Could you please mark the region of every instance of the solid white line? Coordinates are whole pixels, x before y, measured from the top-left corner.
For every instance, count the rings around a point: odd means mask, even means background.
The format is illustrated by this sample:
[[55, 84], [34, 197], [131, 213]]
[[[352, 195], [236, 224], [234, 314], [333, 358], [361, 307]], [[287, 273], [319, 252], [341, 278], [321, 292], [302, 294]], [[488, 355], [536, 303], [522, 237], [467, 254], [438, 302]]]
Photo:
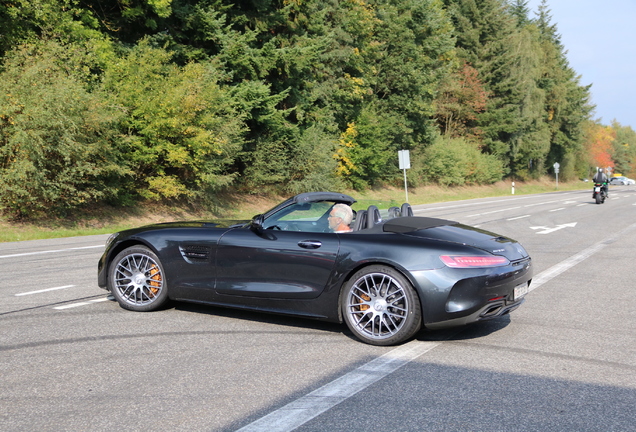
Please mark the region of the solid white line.
[[[290, 432], [383, 378], [422, 355], [440, 345], [444, 341], [434, 342], [411, 341], [365, 364], [320, 388], [241, 428], [236, 432]], [[545, 283], [596, 253], [623, 236], [628, 232], [636, 228], [635, 223], [607, 239], [596, 244], [544, 271], [534, 277], [529, 291], [536, 289]]]
[[26, 292], [15, 294], [15, 296], [24, 296], [29, 295], [42, 293], [52, 291], [70, 288], [76, 286], [74, 285], [66, 285], [68, 286], [63, 286], [45, 289], [34, 291]]
[[68, 309], [81, 306], [89, 305], [94, 303], [103, 302], [109, 300], [106, 296], [105, 298], [102, 298], [89, 301], [85, 302], [74, 303], [62, 306], [55, 307], [52, 309], [61, 310]]
[[66, 252], [64, 251], [77, 250], [88, 249], [95, 248], [104, 247], [104, 245], [96, 245], [94, 246], [90, 246], [70, 248], [57, 250], [53, 250], [41, 251], [26, 253], [7, 255], [0, 255], [0, 258], [4, 258], [17, 257], [34, 255], [51, 253]]
[[441, 342], [432, 342], [412, 341], [389, 352], [365, 364], [335, 380], [240, 429], [239, 432], [274, 432], [291, 431], [354, 395], [441, 344]]

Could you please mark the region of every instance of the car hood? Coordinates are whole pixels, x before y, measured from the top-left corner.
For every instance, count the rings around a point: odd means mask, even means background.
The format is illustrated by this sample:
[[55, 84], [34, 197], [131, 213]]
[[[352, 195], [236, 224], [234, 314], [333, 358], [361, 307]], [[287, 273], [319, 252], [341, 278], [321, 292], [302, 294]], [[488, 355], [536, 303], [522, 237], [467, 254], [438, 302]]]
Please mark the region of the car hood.
[[382, 230], [388, 232], [400, 233], [406, 235], [474, 247], [495, 255], [505, 256], [508, 260], [513, 261], [528, 258], [528, 254], [521, 244], [515, 240], [495, 233], [443, 219], [416, 217], [398, 218], [387, 221]]

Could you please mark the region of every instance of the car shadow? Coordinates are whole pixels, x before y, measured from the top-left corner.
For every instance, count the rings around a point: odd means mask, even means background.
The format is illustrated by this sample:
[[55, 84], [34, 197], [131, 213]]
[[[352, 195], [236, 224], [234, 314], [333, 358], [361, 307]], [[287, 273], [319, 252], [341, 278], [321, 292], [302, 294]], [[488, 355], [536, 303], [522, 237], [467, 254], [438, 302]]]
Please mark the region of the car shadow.
[[232, 318], [254, 322], [299, 328], [303, 328], [329, 332], [332, 333], [341, 333], [345, 328], [344, 324], [326, 322], [313, 319], [286, 315], [271, 314], [260, 311], [254, 311], [222, 307], [212, 305], [208, 305], [184, 302], [172, 302], [173, 309], [180, 311], [196, 313], [217, 316], [227, 318]]
[[[302, 328], [328, 332], [333, 334], [339, 333], [356, 342], [361, 342], [348, 328], [345, 324], [326, 322], [308, 318], [273, 314], [269, 314], [265, 312], [236, 309], [185, 302], [172, 302], [172, 306], [175, 310], [216, 316], [295, 328]], [[509, 314], [498, 318], [446, 329], [433, 330], [423, 329], [418, 332], [413, 339], [421, 341], [466, 340], [482, 338], [503, 329], [512, 322]]]

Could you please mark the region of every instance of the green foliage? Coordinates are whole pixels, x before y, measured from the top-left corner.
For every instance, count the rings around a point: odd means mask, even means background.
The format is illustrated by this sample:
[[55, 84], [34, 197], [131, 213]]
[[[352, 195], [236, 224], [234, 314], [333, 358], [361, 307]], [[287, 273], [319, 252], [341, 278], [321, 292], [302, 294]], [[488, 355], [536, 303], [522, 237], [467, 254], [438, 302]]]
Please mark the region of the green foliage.
[[613, 158], [615, 162], [615, 172], [619, 173], [626, 176], [634, 177], [636, 173], [636, 132], [629, 126], [623, 126], [619, 123], [615, 121], [612, 123], [612, 127], [616, 132], [616, 139], [614, 143], [614, 147]]
[[127, 172], [120, 164], [112, 147], [114, 140], [111, 127], [118, 115], [96, 95], [87, 92], [74, 69], [77, 65], [85, 62], [81, 52], [74, 47], [49, 43], [42, 46], [18, 46], [5, 60], [4, 69], [0, 75], [0, 205], [12, 216], [18, 218], [31, 217], [50, 212], [61, 212], [109, 198], [116, 194], [120, 178]]
[[[587, 167], [582, 126], [590, 118], [589, 87], [581, 86], [569, 64], [544, 0], [535, 19], [530, 18], [526, 0], [300, 0], [236, 2], [232, 0], [16, 0], [0, 3], [0, 155], [0, 201], [6, 211], [22, 218], [55, 208], [64, 211], [104, 199], [124, 205], [140, 199], [161, 200], [177, 198], [207, 199], [228, 188], [255, 193], [290, 193], [347, 186], [361, 189], [402, 180], [397, 165], [397, 150], [412, 150], [413, 169], [407, 174], [412, 184], [424, 181], [452, 185], [493, 182], [507, 175], [524, 180], [543, 176], [557, 160], [565, 177], [577, 175]], [[631, 170], [633, 162], [631, 135], [616, 124], [622, 144], [612, 153], [617, 165]]]
[[104, 89], [109, 92], [112, 102], [124, 112], [120, 123], [122, 135], [119, 151], [125, 156], [132, 174], [131, 190], [145, 198], [151, 199], [174, 198], [194, 196], [228, 185], [234, 176], [226, 173], [226, 168], [233, 163], [241, 144], [242, 126], [231, 96], [219, 86], [220, 73], [209, 63], [192, 63], [182, 67], [170, 63], [171, 54], [163, 49], [153, 48], [145, 43], [141, 43], [107, 69], [104, 78]]
[[442, 138], [425, 150], [421, 159], [421, 175], [424, 180], [431, 183], [436, 183], [447, 186], [455, 186], [467, 184], [490, 184], [503, 179], [503, 168], [499, 159], [492, 155], [485, 154], [474, 144], [459, 138]]

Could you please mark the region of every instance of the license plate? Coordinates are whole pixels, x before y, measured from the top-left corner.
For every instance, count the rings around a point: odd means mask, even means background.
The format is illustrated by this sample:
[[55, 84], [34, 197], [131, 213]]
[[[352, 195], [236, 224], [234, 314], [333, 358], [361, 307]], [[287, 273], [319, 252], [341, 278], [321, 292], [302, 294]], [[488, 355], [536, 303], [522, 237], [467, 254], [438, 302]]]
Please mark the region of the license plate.
[[528, 292], [528, 285], [529, 284], [525, 283], [519, 285], [514, 288], [514, 299], [515, 301], [520, 299], [525, 296]]
[[595, 187], [595, 192], [600, 192], [600, 187]]

